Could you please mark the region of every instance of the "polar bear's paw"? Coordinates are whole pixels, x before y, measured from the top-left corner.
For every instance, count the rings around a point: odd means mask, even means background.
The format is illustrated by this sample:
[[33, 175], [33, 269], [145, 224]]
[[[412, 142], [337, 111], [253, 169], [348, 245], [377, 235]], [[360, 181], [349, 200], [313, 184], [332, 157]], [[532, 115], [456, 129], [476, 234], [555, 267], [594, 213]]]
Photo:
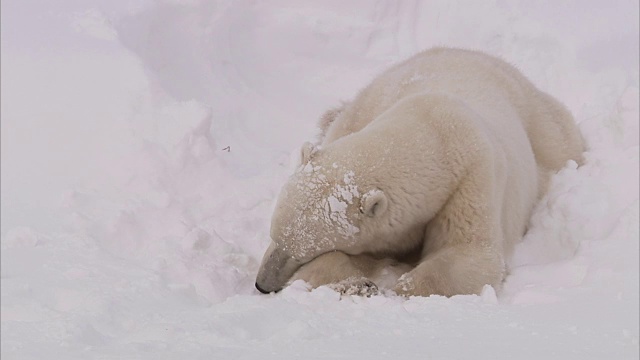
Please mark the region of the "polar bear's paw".
[[366, 278], [362, 277], [352, 277], [333, 284], [329, 284], [328, 287], [338, 292], [343, 295], [349, 295], [364, 296], [369, 297], [373, 295], [377, 295], [380, 293], [378, 288], [376, 284], [372, 281]]

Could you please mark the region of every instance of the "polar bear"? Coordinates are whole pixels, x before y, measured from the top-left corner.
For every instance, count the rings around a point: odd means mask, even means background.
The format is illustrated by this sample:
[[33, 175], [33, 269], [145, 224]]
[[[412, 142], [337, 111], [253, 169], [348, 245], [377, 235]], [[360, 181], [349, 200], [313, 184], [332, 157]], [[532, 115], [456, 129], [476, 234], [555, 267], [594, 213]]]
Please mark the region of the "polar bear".
[[293, 280], [302, 279], [314, 286], [337, 283], [337, 289], [375, 290], [377, 286], [387, 287], [402, 295], [437, 295], [478, 294], [486, 283], [499, 289], [506, 273], [505, 261], [526, 229], [532, 207], [545, 191], [550, 176], [571, 160], [581, 163], [585, 148], [582, 137], [569, 111], [552, 97], [538, 90], [516, 69], [503, 61], [480, 52], [447, 48], [435, 48], [418, 54], [383, 73], [357, 95], [354, 100], [328, 112], [320, 121], [321, 135], [317, 144], [306, 143], [302, 148], [301, 164], [282, 189], [272, 218], [271, 243], [265, 254], [256, 279], [256, 288], [264, 293], [280, 290]]

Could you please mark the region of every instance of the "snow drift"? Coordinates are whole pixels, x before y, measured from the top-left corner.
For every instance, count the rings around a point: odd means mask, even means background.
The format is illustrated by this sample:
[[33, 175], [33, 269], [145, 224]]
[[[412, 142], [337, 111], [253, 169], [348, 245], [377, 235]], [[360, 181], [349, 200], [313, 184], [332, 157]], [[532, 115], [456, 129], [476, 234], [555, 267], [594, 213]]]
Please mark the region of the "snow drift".
[[[329, 357], [538, 358], [638, 358], [639, 232], [638, 197], [638, 3], [597, 1], [556, 3], [443, 1], [286, 1], [142, 1], [134, 3], [94, 0], [81, 3], [2, 2], [2, 356], [9, 358], [325, 358]], [[300, 282], [276, 295], [261, 296], [252, 288], [260, 258], [267, 245], [270, 210], [302, 142], [315, 136], [315, 121], [324, 110], [350, 98], [378, 72], [418, 51], [436, 44], [479, 49], [511, 61], [540, 88], [562, 100], [572, 111], [588, 143], [585, 166], [570, 165], [554, 177], [549, 194], [537, 205], [529, 230], [515, 254], [503, 292], [496, 295], [490, 287], [480, 296], [459, 296], [451, 298], [343, 297], [324, 287], [311, 292]]]

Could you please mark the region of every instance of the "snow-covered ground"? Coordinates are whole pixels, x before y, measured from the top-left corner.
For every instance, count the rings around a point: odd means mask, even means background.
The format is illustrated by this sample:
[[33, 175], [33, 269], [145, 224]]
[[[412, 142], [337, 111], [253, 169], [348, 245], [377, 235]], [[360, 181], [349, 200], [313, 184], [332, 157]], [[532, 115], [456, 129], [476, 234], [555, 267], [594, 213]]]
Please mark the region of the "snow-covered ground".
[[[637, 359], [639, 355], [639, 104], [638, 1], [483, 1], [339, 0], [207, 1], [11, 0], [2, 2], [1, 97], [2, 145], [1, 359], [321, 359], [332, 358], [519, 359]], [[589, 145], [585, 166], [562, 169], [533, 215], [530, 230], [514, 255], [511, 273], [499, 295], [488, 289], [480, 296], [433, 297], [405, 299], [388, 295], [368, 298], [342, 297], [325, 287], [310, 291], [300, 282], [275, 295], [259, 295], [253, 286], [258, 265], [266, 246], [273, 200], [291, 170], [290, 162], [302, 142], [315, 136], [315, 121], [324, 110], [350, 98], [380, 70], [434, 44], [480, 49], [515, 63], [537, 86], [562, 100], [572, 110]]]

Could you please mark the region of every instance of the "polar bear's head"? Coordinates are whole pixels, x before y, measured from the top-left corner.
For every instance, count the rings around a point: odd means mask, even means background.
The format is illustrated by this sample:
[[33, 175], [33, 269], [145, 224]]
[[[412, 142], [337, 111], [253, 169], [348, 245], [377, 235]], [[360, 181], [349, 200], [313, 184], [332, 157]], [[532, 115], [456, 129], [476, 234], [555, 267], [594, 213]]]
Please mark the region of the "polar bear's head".
[[257, 277], [256, 286], [262, 292], [279, 291], [300, 266], [327, 252], [339, 251], [352, 255], [365, 253], [387, 257], [404, 256], [422, 243], [426, 225], [444, 205], [471, 166], [478, 166], [480, 157], [486, 153], [484, 140], [476, 135], [473, 119], [475, 114], [454, 98], [439, 94], [421, 94], [401, 100], [363, 129], [340, 138], [317, 150], [310, 143], [302, 147], [302, 163], [282, 190], [272, 219], [271, 230], [272, 242], [265, 255]]
[[362, 171], [353, 160], [357, 160], [358, 156], [343, 153], [341, 149], [316, 150], [311, 144], [307, 143], [302, 148], [301, 164], [282, 189], [272, 218], [271, 229], [271, 244], [263, 259], [255, 286], [262, 292], [279, 291], [300, 266], [327, 252], [338, 251], [353, 255], [376, 250], [377, 243], [384, 235], [385, 218], [388, 214], [389, 200], [384, 190], [372, 181], [364, 181], [366, 171]]

